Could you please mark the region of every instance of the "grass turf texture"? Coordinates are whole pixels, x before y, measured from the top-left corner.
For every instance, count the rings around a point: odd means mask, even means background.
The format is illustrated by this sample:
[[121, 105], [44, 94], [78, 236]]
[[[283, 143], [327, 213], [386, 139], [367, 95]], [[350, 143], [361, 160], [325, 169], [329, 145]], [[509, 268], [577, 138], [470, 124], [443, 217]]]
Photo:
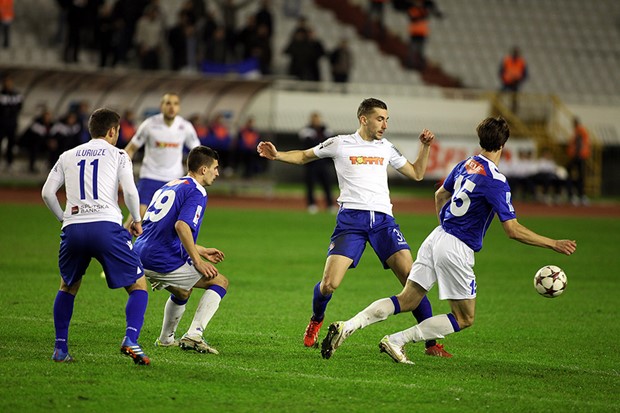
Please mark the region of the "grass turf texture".
[[[152, 361], [151, 367], [137, 366], [118, 352], [124, 329], [125, 291], [109, 291], [94, 260], [78, 293], [69, 339], [70, 352], [78, 362], [66, 366], [50, 361], [54, 339], [52, 308], [59, 281], [57, 273], [58, 224], [43, 206], [0, 205], [2, 218], [0, 272], [2, 278], [0, 328], [0, 410], [37, 412], [70, 411], [88, 412], [241, 411], [325, 412], [334, 411], [423, 411], [470, 412], [619, 411], [620, 374], [618, 304], [620, 257], [616, 246], [620, 225], [617, 219], [589, 219], [520, 218], [521, 222], [539, 232], [554, 237], [578, 239], [578, 251], [572, 258], [507, 240], [496, 220], [490, 228], [483, 251], [477, 254], [478, 311], [475, 326], [442, 341], [455, 358], [443, 359], [424, 356], [422, 344], [408, 344], [407, 351], [416, 366], [398, 365], [377, 350], [382, 336], [411, 326], [413, 317], [404, 313], [355, 333], [328, 361], [321, 359], [319, 350], [303, 348], [302, 334], [311, 312], [311, 290], [320, 277], [335, 216], [324, 214], [311, 216], [302, 212], [231, 210], [208, 208], [199, 242], [224, 250], [227, 259], [218, 267], [231, 281], [230, 290], [204, 335], [222, 354], [215, 356], [152, 346], [160, 328], [167, 292], [152, 292], [140, 341]], [[321, 340], [329, 322], [349, 318], [376, 299], [395, 294], [401, 289], [390, 271], [384, 271], [369, 248], [357, 269], [350, 271], [329, 305]], [[549, 300], [538, 295], [531, 284], [535, 271], [544, 264], [557, 264], [567, 272], [568, 286], [563, 296]], [[397, 218], [414, 252], [435, 224], [435, 217], [397, 214]], [[182, 334], [190, 324], [201, 289], [190, 300], [178, 332]], [[436, 314], [448, 311], [447, 303], [438, 301], [436, 289], [429, 294]]]

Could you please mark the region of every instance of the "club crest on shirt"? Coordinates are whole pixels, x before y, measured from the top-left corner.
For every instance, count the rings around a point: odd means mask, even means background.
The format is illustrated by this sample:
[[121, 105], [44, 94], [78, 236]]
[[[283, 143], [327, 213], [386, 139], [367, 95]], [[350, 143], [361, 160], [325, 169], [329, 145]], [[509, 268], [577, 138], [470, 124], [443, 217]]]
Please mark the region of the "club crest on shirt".
[[358, 156], [350, 156], [349, 158], [351, 162], [352, 165], [383, 165], [384, 159], [383, 157], [378, 157]]

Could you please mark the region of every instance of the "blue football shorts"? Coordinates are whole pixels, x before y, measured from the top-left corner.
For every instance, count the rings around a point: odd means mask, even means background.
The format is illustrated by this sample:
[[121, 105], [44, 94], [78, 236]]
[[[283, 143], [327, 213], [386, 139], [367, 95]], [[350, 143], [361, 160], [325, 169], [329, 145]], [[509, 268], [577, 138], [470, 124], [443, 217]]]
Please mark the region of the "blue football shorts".
[[148, 206], [153, 197], [154, 193], [164, 185], [168, 182], [166, 181], [162, 181], [145, 178], [140, 178], [137, 184], [137, 189], [139, 194], [140, 204]]
[[342, 255], [352, 259], [351, 268], [355, 268], [359, 262], [366, 246], [366, 241], [370, 244], [386, 270], [390, 267], [385, 263], [389, 257], [401, 250], [410, 248], [399, 227], [392, 216], [381, 212], [347, 209], [342, 209], [338, 212], [336, 226], [332, 235], [327, 255]]
[[119, 224], [111, 222], [95, 222], [93, 223], [79, 223], [68, 225], [62, 230], [59, 254], [59, 267], [61, 276], [66, 284], [70, 286], [79, 281], [83, 277], [92, 258], [100, 262], [106, 275], [108, 287], [113, 289], [132, 285], [145, 273], [139, 257], [133, 250], [132, 240], [129, 232]]

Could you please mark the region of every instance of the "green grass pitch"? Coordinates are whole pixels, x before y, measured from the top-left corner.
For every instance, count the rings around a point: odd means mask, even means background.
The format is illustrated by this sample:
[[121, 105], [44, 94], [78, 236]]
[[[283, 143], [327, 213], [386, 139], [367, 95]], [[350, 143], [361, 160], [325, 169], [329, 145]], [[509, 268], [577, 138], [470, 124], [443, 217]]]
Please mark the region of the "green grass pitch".
[[[547, 250], [526, 246], [507, 239], [496, 220], [489, 229], [483, 251], [477, 254], [478, 302], [475, 326], [442, 341], [455, 358], [443, 359], [423, 356], [423, 346], [410, 344], [406, 350], [416, 365], [397, 365], [377, 348], [382, 336], [411, 326], [414, 317], [404, 313], [355, 333], [328, 361], [321, 359], [319, 350], [303, 348], [302, 334], [311, 313], [312, 288], [320, 279], [335, 216], [324, 214], [311, 216], [302, 211], [260, 211], [208, 208], [199, 242], [224, 250], [227, 259], [218, 267], [230, 280], [230, 290], [204, 335], [222, 354], [206, 355], [152, 346], [160, 328], [166, 292], [152, 292], [140, 341], [153, 363], [150, 367], [136, 366], [118, 352], [124, 329], [125, 291], [107, 289], [99, 264], [93, 261], [78, 295], [69, 338], [70, 351], [78, 362], [66, 365], [51, 362], [54, 337], [52, 308], [59, 281], [56, 262], [60, 228], [49, 211], [38, 205], [0, 205], [2, 224], [0, 232], [0, 275], [4, 286], [0, 291], [0, 410], [4, 412], [230, 412], [620, 412], [619, 300], [620, 266], [618, 219], [521, 217], [519, 221], [537, 232], [553, 237], [578, 239], [578, 252], [569, 258]], [[401, 288], [392, 273], [383, 270], [373, 252], [368, 248], [358, 268], [350, 271], [328, 307], [325, 324], [350, 317], [376, 299], [397, 293]], [[545, 264], [558, 264], [568, 275], [568, 288], [562, 296], [551, 300], [537, 295], [532, 284], [535, 271]], [[414, 252], [436, 223], [435, 216], [395, 213]], [[188, 328], [199, 295], [190, 299], [179, 333]], [[449, 310], [434, 290], [429, 295], [436, 314]]]

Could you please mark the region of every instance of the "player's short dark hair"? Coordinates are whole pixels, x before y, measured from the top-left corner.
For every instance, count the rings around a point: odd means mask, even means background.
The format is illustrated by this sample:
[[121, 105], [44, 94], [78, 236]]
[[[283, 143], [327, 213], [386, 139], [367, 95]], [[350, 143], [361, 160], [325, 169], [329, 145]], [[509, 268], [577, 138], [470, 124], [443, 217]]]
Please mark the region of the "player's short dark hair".
[[94, 111], [91, 115], [88, 122], [88, 130], [92, 138], [105, 137], [109, 129], [118, 127], [120, 123], [120, 115], [115, 111], [105, 108], [101, 108]]
[[510, 130], [507, 121], [500, 116], [496, 117], [490, 117], [485, 119], [478, 125], [476, 130], [479, 138], [479, 142], [482, 149], [492, 152], [497, 151], [504, 146], [510, 135]]
[[361, 116], [367, 116], [374, 111], [375, 108], [378, 108], [387, 110], [387, 104], [382, 101], [378, 99], [374, 98], [367, 98], [362, 101], [359, 106], [357, 112], [357, 116], [358, 120]]
[[187, 165], [188, 171], [193, 172], [197, 172], [200, 167], [204, 166], [210, 167], [214, 161], [219, 159], [219, 156], [217, 152], [209, 147], [205, 146], [199, 146], [192, 149], [189, 153], [187, 160]]

